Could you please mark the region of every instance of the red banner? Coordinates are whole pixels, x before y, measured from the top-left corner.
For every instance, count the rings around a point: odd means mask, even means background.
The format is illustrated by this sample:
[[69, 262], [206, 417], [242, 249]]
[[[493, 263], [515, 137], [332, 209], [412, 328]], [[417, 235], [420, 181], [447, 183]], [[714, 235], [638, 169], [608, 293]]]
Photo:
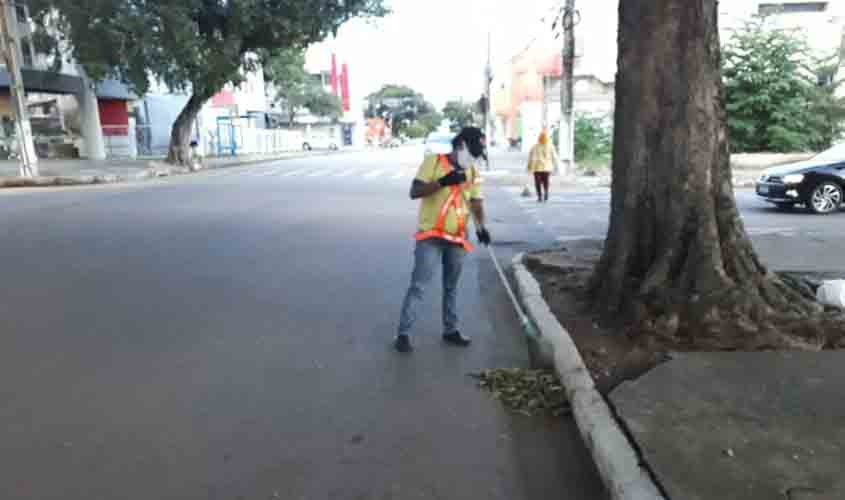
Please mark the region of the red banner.
[[341, 95], [343, 107], [343, 112], [348, 112], [351, 110], [351, 106], [349, 84], [349, 76], [348, 67], [347, 63], [342, 65], [341, 82]]
[[338, 76], [336, 55], [333, 52], [331, 63], [331, 76], [330, 74], [332, 92], [335, 96], [339, 96], [338, 85]]

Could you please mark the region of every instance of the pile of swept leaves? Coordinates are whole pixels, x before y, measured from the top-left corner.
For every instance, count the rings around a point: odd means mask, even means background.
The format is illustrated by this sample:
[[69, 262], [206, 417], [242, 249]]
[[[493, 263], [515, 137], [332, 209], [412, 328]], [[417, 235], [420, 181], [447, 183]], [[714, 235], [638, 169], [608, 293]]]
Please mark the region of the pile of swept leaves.
[[536, 370], [528, 370], [517, 368], [506, 368], [484, 370], [476, 374], [470, 375], [478, 381], [478, 387], [491, 393], [494, 398], [499, 400], [510, 410], [527, 416], [544, 415], [556, 417], [570, 413], [570, 408], [564, 390], [556, 374], [552, 371]]

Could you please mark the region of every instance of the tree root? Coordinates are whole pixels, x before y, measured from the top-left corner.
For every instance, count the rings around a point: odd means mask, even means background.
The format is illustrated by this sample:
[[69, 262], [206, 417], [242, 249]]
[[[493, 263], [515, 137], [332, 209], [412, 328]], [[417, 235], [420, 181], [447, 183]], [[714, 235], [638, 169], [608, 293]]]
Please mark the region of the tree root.
[[677, 350], [748, 351], [771, 350], [797, 350], [814, 351], [845, 348], [845, 311], [832, 308], [827, 309], [817, 302], [808, 286], [793, 279], [782, 280], [770, 273], [748, 285], [729, 287], [705, 297], [677, 298], [668, 304], [665, 299], [657, 302], [654, 297], [641, 297], [635, 307], [635, 326], [632, 332], [637, 337], [651, 337], [662, 345]]

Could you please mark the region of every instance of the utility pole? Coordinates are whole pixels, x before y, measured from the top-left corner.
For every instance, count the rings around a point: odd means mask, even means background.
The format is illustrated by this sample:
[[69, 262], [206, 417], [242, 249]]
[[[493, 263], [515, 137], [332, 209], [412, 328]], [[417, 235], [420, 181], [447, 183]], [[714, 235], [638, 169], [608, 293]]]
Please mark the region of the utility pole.
[[[492, 114], [491, 110], [492, 104], [492, 98], [491, 87], [493, 78], [492, 61], [492, 32], [488, 30], [488, 43], [487, 60], [484, 77], [484, 96], [483, 100], [484, 130], [488, 145], [492, 143], [493, 139]], [[491, 162], [488, 152], [487, 165], [487, 169], [491, 170]]]
[[549, 128], [549, 119], [548, 115], [549, 101], [549, 87], [548, 82], [549, 78], [546, 74], [542, 74], [542, 106], [541, 113], [542, 129], [547, 132]]
[[493, 80], [492, 59], [492, 33], [488, 30], [488, 42], [487, 61], [485, 71], [485, 94], [487, 98], [487, 105], [485, 115], [485, 133], [488, 138], [488, 142], [492, 140], [491, 113], [490, 109], [492, 105], [491, 85]]
[[20, 168], [20, 176], [25, 177], [34, 177], [38, 175], [38, 162], [34, 146], [31, 126], [28, 115], [25, 99], [25, 92], [20, 67], [21, 52], [20, 48], [19, 23], [14, 0], [0, 0], [0, 36], [2, 40], [2, 50], [10, 80], [10, 91], [16, 117], [16, 125], [21, 163]]
[[575, 48], [575, 25], [577, 24], [579, 15], [575, 9], [575, 0], [565, 0], [565, 5], [562, 17], [563, 35], [561, 90], [561, 118], [559, 132], [559, 154], [562, 164], [561, 175], [566, 176], [571, 175], [574, 171], [574, 70]]

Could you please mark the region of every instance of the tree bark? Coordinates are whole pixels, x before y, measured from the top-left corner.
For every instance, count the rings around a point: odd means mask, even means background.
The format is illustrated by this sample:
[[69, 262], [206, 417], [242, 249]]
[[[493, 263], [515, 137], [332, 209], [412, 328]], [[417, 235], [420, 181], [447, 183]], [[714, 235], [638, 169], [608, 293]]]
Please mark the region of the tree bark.
[[204, 104], [211, 97], [202, 95], [193, 92], [192, 95], [179, 114], [172, 127], [171, 136], [167, 160], [168, 163], [182, 165], [189, 165], [191, 161], [191, 150], [190, 145], [192, 129], [195, 121]]
[[626, 0], [620, 3], [619, 49], [616, 96], [611, 213], [605, 248], [589, 285], [591, 299], [598, 310], [611, 314], [630, 313], [643, 330], [701, 345], [706, 336], [716, 348], [734, 348], [735, 337], [745, 335], [764, 345], [790, 343], [774, 323], [774, 315], [783, 313], [785, 321], [797, 320], [822, 309], [767, 270], [753, 249], [736, 206], [732, 183], [723, 88], [720, 72], [720, 49], [716, 0]]

